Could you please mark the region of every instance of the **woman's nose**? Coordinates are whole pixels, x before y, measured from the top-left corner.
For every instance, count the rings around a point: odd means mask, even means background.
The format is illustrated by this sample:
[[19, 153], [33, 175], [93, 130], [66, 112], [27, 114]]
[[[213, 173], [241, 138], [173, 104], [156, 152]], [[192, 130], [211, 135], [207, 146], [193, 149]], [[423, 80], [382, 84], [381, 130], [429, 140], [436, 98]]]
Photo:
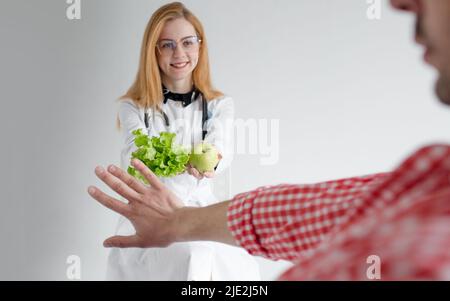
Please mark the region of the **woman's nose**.
[[418, 13], [421, 7], [421, 1], [423, 0], [391, 0], [391, 4], [394, 8], [405, 11], [416, 13]]
[[177, 45], [175, 49], [174, 48], [173, 56], [176, 58], [180, 57], [184, 57], [186, 53], [185, 52], [185, 51], [182, 46], [183, 45]]

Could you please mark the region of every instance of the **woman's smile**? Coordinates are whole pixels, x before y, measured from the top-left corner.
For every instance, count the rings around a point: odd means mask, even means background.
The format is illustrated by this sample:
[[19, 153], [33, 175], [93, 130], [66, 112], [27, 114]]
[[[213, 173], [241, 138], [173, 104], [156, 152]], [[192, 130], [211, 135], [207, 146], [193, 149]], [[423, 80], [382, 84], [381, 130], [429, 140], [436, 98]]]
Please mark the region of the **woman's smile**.
[[176, 69], [182, 69], [188, 66], [191, 63], [188, 61], [186, 62], [174, 63], [170, 64], [170, 66]]

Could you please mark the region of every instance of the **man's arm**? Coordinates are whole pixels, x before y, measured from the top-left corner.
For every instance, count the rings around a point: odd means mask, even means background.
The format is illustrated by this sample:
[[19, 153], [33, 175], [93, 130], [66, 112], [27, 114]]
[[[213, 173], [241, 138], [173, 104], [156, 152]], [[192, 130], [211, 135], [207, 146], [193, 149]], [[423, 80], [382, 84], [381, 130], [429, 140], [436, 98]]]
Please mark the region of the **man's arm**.
[[129, 219], [136, 231], [135, 235], [125, 237], [119, 236], [108, 238], [104, 243], [105, 247], [119, 247], [123, 248], [136, 247], [165, 247], [175, 242], [190, 241], [200, 241], [207, 240], [220, 242], [236, 246], [235, 241], [227, 226], [227, 210], [230, 202], [224, 202], [203, 208], [193, 207], [184, 207], [182, 202], [169, 190], [160, 181], [140, 160], [133, 160], [132, 165], [146, 178], [150, 185], [146, 186], [119, 168], [111, 165], [107, 170], [97, 167], [95, 172], [100, 179], [121, 196], [128, 200], [128, 205], [106, 194], [96, 187], [89, 187], [88, 191], [91, 196], [103, 205]]
[[136, 234], [128, 237], [111, 237], [103, 243], [108, 247], [164, 247], [176, 242], [209, 240], [244, 247], [249, 253], [273, 259], [291, 260], [297, 258], [304, 250], [313, 251], [327, 233], [343, 222], [351, 212], [356, 196], [368, 189], [375, 180], [384, 175], [347, 179], [311, 185], [282, 185], [262, 188], [235, 196], [233, 200], [202, 208], [184, 207], [182, 202], [169, 190], [158, 179], [141, 161], [133, 160], [132, 164], [149, 182], [151, 186], [146, 186], [117, 167], [106, 170], [96, 169], [97, 176], [115, 191], [130, 202], [125, 204], [93, 187], [88, 190], [91, 196], [107, 207], [121, 214], [130, 220], [136, 230]]
[[237, 246], [236, 242], [232, 234], [229, 230], [227, 224], [227, 211], [231, 201], [227, 201], [204, 207], [186, 207], [182, 208], [177, 212], [174, 225], [175, 240], [179, 242], [190, 241], [214, 241], [228, 244], [233, 246]]
[[314, 184], [299, 185], [295, 184], [288, 184], [263, 187], [234, 197], [228, 208], [228, 226], [237, 244], [246, 249], [250, 254], [276, 260], [295, 260], [304, 255], [314, 252], [323, 240], [349, 220], [360, 208], [361, 197], [390, 174], [376, 174], [367, 176], [343, 179]]

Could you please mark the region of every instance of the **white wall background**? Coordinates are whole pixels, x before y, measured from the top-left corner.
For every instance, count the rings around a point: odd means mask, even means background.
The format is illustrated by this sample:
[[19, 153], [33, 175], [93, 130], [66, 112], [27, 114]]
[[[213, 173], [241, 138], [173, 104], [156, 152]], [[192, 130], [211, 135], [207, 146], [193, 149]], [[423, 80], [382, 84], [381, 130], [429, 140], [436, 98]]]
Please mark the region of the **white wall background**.
[[[412, 41], [412, 18], [390, 11], [387, 1], [383, 1], [381, 21], [368, 21], [366, 14], [368, 3], [358, 0], [245, 0], [192, 0], [183, 2], [201, 18], [207, 31], [215, 85], [235, 98], [238, 119], [280, 119], [279, 151], [280, 158], [276, 165], [262, 166], [258, 155], [237, 155], [232, 168], [232, 194], [267, 184], [288, 183], [306, 183], [390, 170], [417, 147], [429, 143], [450, 140], [450, 111], [439, 105], [433, 94], [434, 72], [421, 62], [421, 51]], [[99, 184], [92, 171], [97, 164], [119, 163], [120, 137], [114, 128], [116, 109], [114, 100], [128, 88], [135, 76], [143, 31], [152, 12], [167, 1], [132, 0], [82, 0], [82, 20], [67, 21], [65, 11], [67, 4], [62, 0], [3, 0], [0, 4], [0, 52], [1, 130], [0, 280], [66, 280], [67, 256], [75, 254], [81, 257], [83, 280], [103, 280], [107, 251], [102, 246], [102, 240], [113, 233], [117, 216], [90, 199], [85, 191], [89, 184]], [[288, 264], [284, 262], [270, 262], [260, 259], [264, 279], [274, 279]]]

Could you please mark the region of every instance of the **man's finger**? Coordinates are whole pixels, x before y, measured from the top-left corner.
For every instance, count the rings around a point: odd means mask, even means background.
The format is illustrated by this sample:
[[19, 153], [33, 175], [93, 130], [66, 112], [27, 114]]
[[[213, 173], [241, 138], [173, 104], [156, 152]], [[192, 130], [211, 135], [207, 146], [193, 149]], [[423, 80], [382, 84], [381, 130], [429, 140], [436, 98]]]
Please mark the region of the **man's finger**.
[[119, 248], [133, 248], [133, 247], [137, 248], [142, 247], [142, 244], [138, 236], [134, 235], [130, 236], [117, 236], [111, 237], [106, 240], [105, 241], [103, 245], [107, 248], [114, 248], [112, 247]]
[[147, 188], [144, 184], [123, 170], [113, 165], [108, 166], [108, 170], [110, 173], [118, 178], [128, 186], [134, 190], [139, 193], [144, 194]]
[[139, 160], [135, 159], [132, 160], [132, 165], [141, 173], [152, 187], [156, 189], [163, 189], [165, 186], [163, 184], [155, 174], [143, 163]]
[[111, 197], [103, 192], [99, 189], [95, 187], [92, 186], [88, 188], [88, 192], [91, 196], [93, 198], [106, 207], [126, 217], [129, 217], [130, 213], [129, 206], [120, 201], [116, 199]]
[[112, 189], [120, 195], [126, 199], [130, 201], [141, 201], [142, 197], [139, 193], [132, 189], [119, 179], [105, 170], [101, 167], [97, 167], [95, 170], [96, 175], [106, 184]]

